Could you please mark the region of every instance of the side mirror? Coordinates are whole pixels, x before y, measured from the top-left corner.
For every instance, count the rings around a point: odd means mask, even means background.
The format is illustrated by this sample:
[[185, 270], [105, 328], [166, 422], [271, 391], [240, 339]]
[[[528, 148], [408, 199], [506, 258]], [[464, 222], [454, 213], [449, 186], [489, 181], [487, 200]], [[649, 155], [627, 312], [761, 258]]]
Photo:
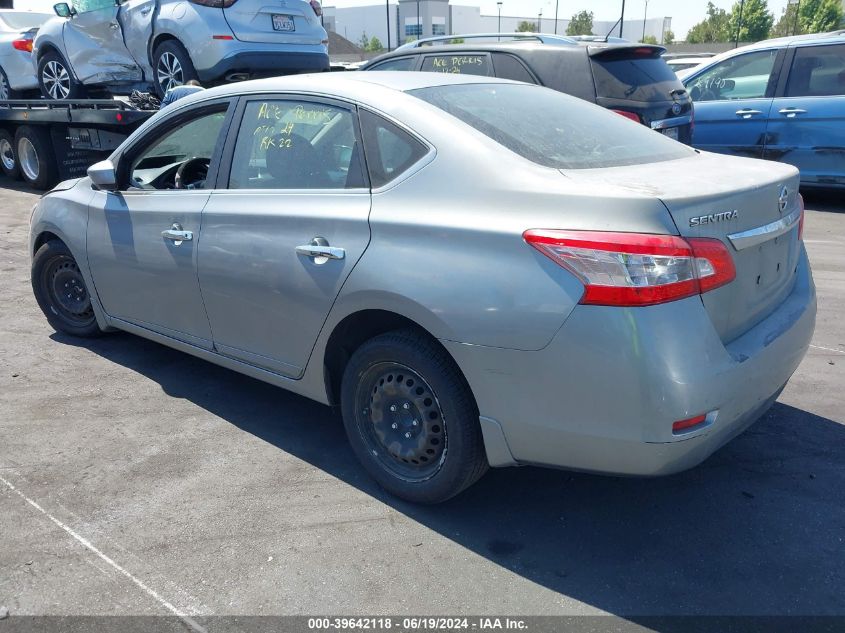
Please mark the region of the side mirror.
[[88, 168], [87, 173], [93, 184], [97, 189], [105, 191], [117, 191], [117, 182], [115, 166], [110, 160], [105, 160], [94, 164]]
[[68, 18], [73, 15], [73, 11], [69, 4], [65, 2], [61, 2], [63, 3], [58, 3], [53, 6], [53, 9], [57, 16], [64, 18]]
[[721, 89], [727, 91], [731, 91], [735, 89], [736, 85], [735, 80], [730, 79], [726, 79], [722, 81]]

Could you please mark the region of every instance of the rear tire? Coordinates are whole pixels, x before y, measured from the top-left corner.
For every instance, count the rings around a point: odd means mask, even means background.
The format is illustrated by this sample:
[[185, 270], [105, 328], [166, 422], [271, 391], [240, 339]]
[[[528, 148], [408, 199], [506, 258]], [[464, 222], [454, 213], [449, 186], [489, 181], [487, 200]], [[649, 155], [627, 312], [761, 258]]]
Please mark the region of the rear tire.
[[7, 100], [20, 99], [20, 91], [12, 90], [8, 78], [4, 70], [0, 67], [0, 101]]
[[37, 67], [39, 87], [44, 98], [50, 100], [67, 100], [84, 98], [85, 94], [84, 87], [74, 78], [69, 65], [60, 54], [52, 50], [45, 53], [39, 60]]
[[46, 190], [53, 186], [58, 181], [58, 171], [54, 156], [54, 151], [48, 130], [32, 126], [22, 126], [16, 131], [14, 148], [21, 175], [28, 184], [37, 189]]
[[6, 130], [0, 130], [0, 168], [7, 177], [14, 180], [21, 180], [20, 168], [17, 157], [14, 138], [10, 132]]
[[176, 40], [167, 40], [156, 47], [153, 56], [153, 79], [154, 89], [159, 99], [163, 98], [168, 89], [186, 83], [191, 80], [198, 80], [198, 75], [188, 53], [182, 45]]
[[64, 243], [58, 240], [51, 240], [40, 246], [33, 259], [31, 274], [31, 282], [36, 299], [51, 326], [56, 330], [76, 337], [91, 338], [102, 334], [96, 320], [87, 287], [77, 264], [70, 251]]
[[409, 329], [386, 333], [369, 340], [355, 351], [344, 372], [341, 390], [343, 420], [349, 440], [358, 459], [373, 478], [391, 494], [416, 503], [431, 504], [442, 502], [458, 494], [480, 478], [488, 468], [476, 406], [468, 385], [453, 360], [439, 344], [417, 331]]

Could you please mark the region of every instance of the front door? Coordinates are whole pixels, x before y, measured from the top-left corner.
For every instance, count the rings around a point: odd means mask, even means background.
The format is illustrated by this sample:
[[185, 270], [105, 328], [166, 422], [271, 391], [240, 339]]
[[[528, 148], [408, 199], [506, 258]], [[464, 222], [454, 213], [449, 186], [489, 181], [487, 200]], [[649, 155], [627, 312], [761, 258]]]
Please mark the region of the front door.
[[800, 168], [802, 183], [823, 185], [845, 185], [845, 44], [801, 46], [796, 48], [783, 96], [774, 99], [768, 128], [765, 158], [786, 162]]
[[85, 84], [118, 81], [138, 81], [142, 79], [141, 70], [125, 45], [123, 33], [118, 18], [120, 7], [112, 0], [73, 0], [73, 7], [76, 12], [65, 24], [63, 37], [69, 63], [78, 79]]
[[158, 11], [158, 0], [122, 0], [117, 17], [123, 33], [125, 43], [136, 64], [142, 69], [145, 81], [153, 81], [153, 73], [148, 56], [149, 52], [149, 44], [152, 37], [153, 27], [153, 22]]
[[221, 167], [221, 173], [229, 173], [228, 185], [214, 190], [204, 211], [199, 253], [199, 278], [217, 352], [295, 379], [302, 374], [314, 344], [342, 285], [369, 243], [370, 194], [364, 176], [356, 113], [353, 108], [334, 102], [302, 98], [255, 98], [241, 103], [239, 133], [227, 142], [231, 168]]
[[152, 131], [150, 140], [142, 139], [119, 160], [118, 177], [123, 184], [118, 192], [96, 192], [90, 206], [87, 241], [89, 263], [95, 287], [108, 316], [208, 349], [212, 347], [212, 336], [200, 293], [197, 275], [197, 248], [201, 225], [201, 215], [211, 193], [204, 183], [210, 168], [214, 174], [218, 160], [215, 154], [224, 124], [227, 103], [191, 111], [170, 120], [164, 132]]
[[734, 56], [726, 59], [684, 81], [687, 90], [694, 102], [695, 127], [692, 145], [703, 150], [761, 159], [765, 143], [766, 127], [777, 77], [776, 69], [780, 60], [779, 50], [762, 50]]

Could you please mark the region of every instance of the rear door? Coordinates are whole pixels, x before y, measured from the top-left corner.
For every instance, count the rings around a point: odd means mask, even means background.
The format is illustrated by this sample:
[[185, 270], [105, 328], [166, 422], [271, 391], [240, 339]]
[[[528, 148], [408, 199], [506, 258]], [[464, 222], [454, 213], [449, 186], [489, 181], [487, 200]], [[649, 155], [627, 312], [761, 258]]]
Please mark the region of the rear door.
[[845, 185], [845, 43], [834, 44], [802, 45], [790, 51], [789, 72], [782, 94], [775, 98], [771, 109], [764, 157], [789, 163], [799, 168], [802, 182], [823, 185]]
[[229, 174], [228, 185], [214, 190], [202, 216], [202, 233], [199, 245], [199, 280], [217, 352], [295, 379], [302, 374], [315, 342], [339, 290], [369, 243], [370, 192], [364, 175], [362, 150], [355, 109], [345, 104], [321, 99], [270, 96], [245, 99], [241, 104], [238, 117], [241, 122], [237, 134], [230, 133], [226, 151], [230, 159], [221, 174]]
[[745, 53], [725, 59], [685, 79], [684, 84], [694, 103], [695, 115], [694, 146], [707, 151], [757, 158], [762, 158], [765, 145], [767, 122], [784, 55], [784, 49], [770, 49]]
[[146, 79], [152, 80], [152, 70], [148, 57], [149, 44], [152, 37], [153, 21], [158, 10], [159, 0], [120, 0], [120, 9], [117, 16], [123, 33], [126, 46], [135, 61], [143, 71]]
[[68, 59], [78, 79], [83, 83], [103, 83], [111, 81], [142, 81], [141, 70], [125, 44], [122, 30], [118, 17], [121, 8], [112, 0], [74, 0], [72, 4], [77, 13], [65, 22], [63, 37]]
[[308, 1], [302, 0], [240, 0], [222, 8], [225, 18], [237, 39], [245, 42], [320, 45], [327, 36], [319, 18]]

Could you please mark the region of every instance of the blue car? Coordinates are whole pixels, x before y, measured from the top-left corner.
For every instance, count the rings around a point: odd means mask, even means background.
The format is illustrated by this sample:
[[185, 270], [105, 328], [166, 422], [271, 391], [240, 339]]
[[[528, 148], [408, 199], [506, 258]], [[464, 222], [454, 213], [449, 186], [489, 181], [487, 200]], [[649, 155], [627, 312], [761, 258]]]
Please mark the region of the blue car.
[[694, 103], [695, 113], [694, 146], [707, 151], [780, 161], [794, 165], [800, 169], [802, 187], [827, 188], [845, 188], [845, 30], [832, 33], [789, 37], [763, 41], [719, 55], [703, 65], [681, 74], [682, 81]]

